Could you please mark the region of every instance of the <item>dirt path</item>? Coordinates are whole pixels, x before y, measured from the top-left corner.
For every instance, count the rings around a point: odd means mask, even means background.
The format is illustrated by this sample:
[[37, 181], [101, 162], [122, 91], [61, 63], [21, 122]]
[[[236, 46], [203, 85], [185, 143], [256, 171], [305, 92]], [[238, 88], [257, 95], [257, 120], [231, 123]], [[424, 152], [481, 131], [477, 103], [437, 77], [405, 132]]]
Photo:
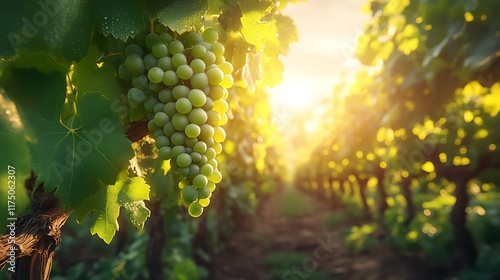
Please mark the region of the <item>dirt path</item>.
[[[239, 228], [228, 240], [225, 249], [216, 249], [212, 256], [211, 279], [222, 280], [297, 280], [308, 279], [315, 280], [319, 278], [316, 273], [320, 270], [325, 276], [321, 279], [342, 280], [403, 280], [444, 279], [436, 276], [439, 272], [428, 267], [415, 257], [404, 255], [386, 248], [377, 248], [363, 254], [355, 254], [349, 251], [344, 245], [344, 241], [339, 229], [332, 230], [323, 223], [323, 215], [328, 209], [324, 203], [320, 203], [307, 197], [310, 203], [314, 204], [314, 213], [298, 217], [284, 217], [280, 214], [283, 203], [283, 195], [275, 195], [261, 206], [259, 213], [243, 228]], [[280, 274], [272, 276], [269, 265], [265, 261], [266, 257], [279, 252], [299, 252], [308, 256], [298, 261]]]

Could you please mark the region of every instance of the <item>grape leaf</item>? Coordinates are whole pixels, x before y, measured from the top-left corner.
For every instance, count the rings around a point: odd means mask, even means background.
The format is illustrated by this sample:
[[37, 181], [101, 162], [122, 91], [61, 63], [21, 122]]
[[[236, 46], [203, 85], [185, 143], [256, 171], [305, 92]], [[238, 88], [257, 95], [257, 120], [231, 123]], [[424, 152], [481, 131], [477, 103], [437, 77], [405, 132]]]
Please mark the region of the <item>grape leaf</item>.
[[202, 24], [202, 18], [206, 12], [208, 8], [207, 0], [194, 0], [192, 1], [176, 1], [159, 11], [158, 16], [159, 21], [164, 25], [167, 26], [174, 31], [181, 33], [188, 31], [194, 26], [198, 26]]
[[95, 16], [96, 27], [100, 32], [106, 36], [111, 35], [120, 40], [125, 41], [130, 37], [133, 37], [139, 33], [145, 27], [142, 15], [142, 8], [139, 1], [133, 0], [113, 0], [103, 1], [95, 0], [92, 5], [94, 11], [93, 15]]
[[128, 161], [133, 155], [130, 141], [125, 136], [117, 117], [111, 110], [111, 102], [96, 94], [87, 94], [77, 101], [76, 105], [77, 115], [72, 118], [70, 124], [63, 124], [60, 120], [61, 109], [66, 95], [65, 73], [57, 72], [46, 75], [31, 69], [11, 69], [8, 73], [4, 73], [3, 83], [8, 94], [20, 109], [20, 114], [24, 123], [29, 127], [30, 137], [34, 140], [31, 146], [32, 164], [40, 182], [44, 182], [46, 190], [57, 188], [56, 195], [67, 208], [73, 209], [89, 196], [96, 192], [100, 183], [114, 184], [119, 173], [127, 167]]
[[93, 195], [87, 198], [85, 202], [75, 211], [76, 216], [79, 223], [92, 212], [94, 212], [94, 222], [90, 230], [91, 234], [96, 234], [108, 244], [110, 243], [119, 227], [117, 220], [122, 206], [125, 208], [128, 218], [134, 226], [142, 230], [145, 220], [150, 216], [150, 212], [145, 206], [143, 200], [149, 200], [149, 187], [142, 178], [138, 177], [130, 178], [127, 177], [127, 171], [121, 173], [116, 183], [112, 185], [105, 186], [101, 184], [97, 192]]
[[242, 15], [241, 19], [242, 27], [241, 32], [247, 42], [255, 46], [259, 52], [262, 44], [269, 38], [276, 35], [276, 26], [269, 22], [261, 21], [263, 17], [270, 13], [275, 4], [269, 0], [240, 0], [239, 2]]
[[[29, 205], [29, 200], [24, 187], [24, 181], [28, 178], [30, 171], [30, 156], [28, 143], [25, 138], [25, 134], [22, 125], [18, 120], [18, 117], [14, 104], [9, 100], [0, 91], [0, 111], [7, 113], [0, 115], [0, 154], [2, 155], [0, 158], [0, 206], [3, 211], [0, 211], [0, 228], [5, 228], [8, 217], [14, 217], [20, 215], [25, 207]], [[15, 202], [15, 208], [13, 208], [12, 214], [6, 210], [13, 205], [8, 205], [8, 196], [14, 196], [14, 199], [9, 199]], [[12, 174], [15, 178], [7, 177]], [[15, 187], [11, 190], [9, 186]]]

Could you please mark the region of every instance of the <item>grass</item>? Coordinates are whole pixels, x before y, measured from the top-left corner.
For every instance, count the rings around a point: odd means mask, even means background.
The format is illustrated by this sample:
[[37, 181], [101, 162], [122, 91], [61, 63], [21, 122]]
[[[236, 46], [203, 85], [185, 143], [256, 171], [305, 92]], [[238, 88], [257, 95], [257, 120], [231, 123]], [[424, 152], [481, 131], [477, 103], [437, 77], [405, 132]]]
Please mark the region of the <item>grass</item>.
[[288, 217], [293, 217], [305, 215], [310, 214], [315, 210], [309, 199], [297, 190], [294, 188], [288, 187], [290, 188], [285, 189], [284, 194], [283, 204], [281, 210], [281, 215]]

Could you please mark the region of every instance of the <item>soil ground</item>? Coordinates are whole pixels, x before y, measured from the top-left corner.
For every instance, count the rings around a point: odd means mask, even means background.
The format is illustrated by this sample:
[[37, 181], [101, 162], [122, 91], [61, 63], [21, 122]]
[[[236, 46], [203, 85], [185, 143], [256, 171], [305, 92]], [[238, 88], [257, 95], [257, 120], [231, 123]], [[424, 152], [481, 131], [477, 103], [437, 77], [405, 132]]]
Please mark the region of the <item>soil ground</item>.
[[[297, 217], [286, 217], [282, 215], [283, 195], [275, 195], [260, 206], [258, 213], [242, 228], [238, 228], [227, 241], [225, 248], [218, 249], [212, 254], [211, 279], [216, 280], [301, 280], [306, 279], [317, 280], [321, 279], [344, 280], [421, 280], [445, 279], [443, 272], [436, 268], [431, 267], [420, 259], [413, 255], [409, 255], [386, 247], [377, 247], [365, 253], [354, 253], [346, 247], [341, 231], [346, 226], [340, 226], [334, 229], [326, 225], [323, 221], [323, 214], [329, 210], [326, 204], [306, 196], [307, 202], [315, 205], [312, 213]], [[271, 268], [266, 261], [266, 257], [279, 252], [299, 252], [308, 256], [280, 274], [272, 273]], [[322, 277], [317, 276], [317, 272], [322, 272]]]

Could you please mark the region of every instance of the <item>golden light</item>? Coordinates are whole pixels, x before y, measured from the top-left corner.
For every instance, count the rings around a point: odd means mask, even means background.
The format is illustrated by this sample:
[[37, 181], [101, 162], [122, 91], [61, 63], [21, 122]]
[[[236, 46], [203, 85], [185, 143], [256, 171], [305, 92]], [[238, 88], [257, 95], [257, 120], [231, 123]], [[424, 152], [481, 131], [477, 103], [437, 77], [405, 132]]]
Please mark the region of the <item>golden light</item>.
[[271, 100], [279, 107], [292, 110], [304, 109], [309, 106], [310, 96], [311, 95], [310, 88], [306, 81], [302, 80], [294, 80], [290, 81], [285, 81], [280, 85], [275, 87], [270, 90], [271, 94]]

